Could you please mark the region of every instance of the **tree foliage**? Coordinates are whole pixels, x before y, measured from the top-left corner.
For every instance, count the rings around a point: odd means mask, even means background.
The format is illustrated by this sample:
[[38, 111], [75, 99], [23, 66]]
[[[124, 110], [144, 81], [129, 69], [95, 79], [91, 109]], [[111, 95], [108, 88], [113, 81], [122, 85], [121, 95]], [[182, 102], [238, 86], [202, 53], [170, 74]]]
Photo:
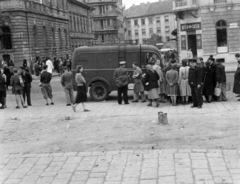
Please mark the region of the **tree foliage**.
[[153, 35], [149, 38], [145, 40], [146, 45], [147, 44], [156, 46], [157, 43], [162, 43], [162, 37], [156, 34], [151, 34]]

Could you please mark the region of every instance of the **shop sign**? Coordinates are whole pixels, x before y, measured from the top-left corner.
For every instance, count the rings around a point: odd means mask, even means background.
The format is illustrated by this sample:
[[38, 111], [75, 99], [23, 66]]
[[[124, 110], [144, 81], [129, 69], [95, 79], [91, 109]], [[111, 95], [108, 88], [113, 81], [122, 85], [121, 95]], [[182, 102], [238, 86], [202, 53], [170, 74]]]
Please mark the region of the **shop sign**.
[[196, 36], [197, 42], [197, 49], [202, 49], [202, 38], [201, 34], [197, 34]]
[[230, 23], [229, 26], [229, 28], [238, 28], [238, 23]]
[[201, 23], [199, 22], [195, 22], [195, 23], [181, 24], [181, 31], [188, 31], [197, 30], [201, 30]]
[[186, 50], [186, 35], [181, 35], [181, 50]]

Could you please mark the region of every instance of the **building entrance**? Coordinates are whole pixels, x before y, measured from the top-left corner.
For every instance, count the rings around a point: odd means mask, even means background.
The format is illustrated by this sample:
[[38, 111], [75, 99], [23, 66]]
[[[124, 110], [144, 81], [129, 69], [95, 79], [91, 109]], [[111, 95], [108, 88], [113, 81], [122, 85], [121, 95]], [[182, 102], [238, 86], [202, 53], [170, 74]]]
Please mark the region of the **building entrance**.
[[192, 49], [191, 50], [193, 55], [193, 57], [197, 57], [197, 37], [195, 33], [194, 34], [190, 33], [189, 35], [188, 33], [188, 39], [187, 37], [188, 41], [188, 50]]

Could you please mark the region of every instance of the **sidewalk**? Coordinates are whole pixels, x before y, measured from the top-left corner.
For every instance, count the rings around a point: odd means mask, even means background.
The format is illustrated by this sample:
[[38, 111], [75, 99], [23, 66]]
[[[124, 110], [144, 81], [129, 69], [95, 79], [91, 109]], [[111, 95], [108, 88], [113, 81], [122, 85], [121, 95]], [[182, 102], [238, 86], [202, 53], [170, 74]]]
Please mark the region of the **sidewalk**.
[[0, 183], [5, 184], [94, 184], [217, 184], [221, 183], [226, 184], [240, 184], [240, 150], [220, 150], [216, 149], [212, 150], [198, 149], [164, 149], [162, 150], [131, 150], [99, 152], [78, 152], [56, 153], [28, 154], [13, 154], [1, 156], [0, 171]]

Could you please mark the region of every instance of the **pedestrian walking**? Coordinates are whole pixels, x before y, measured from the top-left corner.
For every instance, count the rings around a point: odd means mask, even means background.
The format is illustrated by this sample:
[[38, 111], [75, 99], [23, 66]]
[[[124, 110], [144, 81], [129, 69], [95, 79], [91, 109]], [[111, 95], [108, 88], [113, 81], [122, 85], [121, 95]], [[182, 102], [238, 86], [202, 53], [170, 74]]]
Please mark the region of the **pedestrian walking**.
[[66, 106], [70, 106], [74, 104], [74, 96], [73, 87], [72, 80], [73, 76], [71, 71], [68, 71], [68, 69], [65, 65], [63, 68], [64, 72], [62, 76], [61, 77], [61, 83], [63, 87], [66, 98]]
[[171, 99], [173, 107], [174, 106], [178, 105], [177, 104], [176, 102], [178, 93], [178, 84], [179, 78], [177, 70], [176, 72], [177, 66], [176, 64], [175, 64], [171, 66], [171, 70], [167, 71], [166, 76], [166, 80], [168, 85], [167, 85], [169, 89], [166, 91], [168, 91], [168, 95]]
[[52, 88], [50, 83], [52, 78], [52, 74], [47, 71], [48, 66], [47, 65], [43, 65], [43, 71], [41, 72], [40, 79], [40, 85], [43, 96], [46, 101], [46, 104], [48, 107], [49, 103], [48, 99], [50, 99], [51, 103], [51, 105], [54, 105], [52, 92]]
[[68, 54], [66, 54], [66, 56], [65, 63], [69, 71], [71, 70], [71, 59], [70, 59]]
[[59, 74], [60, 73], [59, 68], [59, 60], [55, 57], [54, 56], [54, 60], [53, 64], [54, 62], [54, 67], [57, 73]]
[[182, 104], [188, 104], [189, 102], [189, 98], [191, 95], [191, 89], [188, 82], [189, 72], [190, 67], [188, 66], [187, 65], [188, 61], [186, 60], [182, 60], [182, 67], [180, 67], [179, 72], [179, 85], [180, 95], [182, 98]]
[[31, 99], [31, 89], [32, 77], [27, 68], [22, 68], [22, 78], [24, 82], [23, 93], [23, 98], [25, 103], [27, 101], [28, 106], [32, 106]]
[[118, 64], [120, 64], [120, 67], [116, 69], [115, 69], [114, 73], [113, 78], [116, 83], [116, 85], [118, 88], [118, 104], [121, 105], [122, 103], [122, 95], [125, 104], [129, 104], [128, 99], [128, 71], [125, 67], [126, 63], [125, 61], [122, 61]]
[[212, 99], [212, 97], [214, 94], [214, 81], [213, 81], [215, 76], [214, 75], [215, 72], [213, 71], [215, 70], [213, 66], [210, 61], [207, 61], [204, 68], [203, 72], [204, 78], [203, 95], [204, 95], [207, 102], [210, 103], [211, 103]]
[[3, 74], [3, 70], [4, 69], [0, 68], [0, 102], [2, 105], [0, 108], [2, 109], [6, 108], [6, 77], [4, 73]]
[[[234, 78], [234, 82], [233, 93], [237, 94], [237, 97], [240, 97], [240, 59], [238, 59], [238, 67], [236, 72], [235, 73]], [[237, 100], [240, 101], [240, 99]]]
[[20, 101], [23, 107], [23, 108], [27, 108], [23, 99], [23, 87], [24, 85], [23, 80], [20, 74], [20, 69], [19, 72], [17, 68], [14, 68], [13, 70], [14, 74], [11, 78], [10, 80], [10, 84], [12, 87], [12, 92], [15, 96], [17, 107], [16, 105], [16, 109], [19, 109], [20, 107], [19, 101]]
[[190, 62], [190, 67], [189, 71], [188, 82], [191, 88], [191, 92], [193, 101], [193, 105], [191, 106], [192, 108], [199, 107], [197, 108], [201, 109], [203, 104], [202, 93], [202, 88], [201, 90], [202, 84], [202, 80], [203, 76], [202, 69], [196, 66], [196, 59], [191, 59]]
[[216, 73], [216, 79], [217, 83], [216, 87], [221, 89], [221, 93], [219, 97], [218, 96], [217, 101], [227, 101], [226, 88], [226, 77], [225, 66], [223, 65], [221, 60], [217, 60]]
[[3, 73], [5, 74], [6, 78], [6, 88], [8, 91], [8, 87], [10, 84], [10, 80], [11, 76], [12, 76], [10, 71], [7, 65], [5, 63], [3, 66]]
[[23, 62], [22, 67], [27, 68], [28, 67], [27, 60], [25, 59], [23, 59]]
[[131, 102], [138, 102], [139, 98], [139, 92], [141, 95], [142, 102], [146, 102], [146, 97], [144, 93], [144, 87], [142, 81], [142, 70], [138, 67], [137, 63], [134, 62], [132, 65], [134, 70], [133, 74], [134, 84], [134, 100]]
[[156, 107], [160, 106], [159, 105], [158, 98], [159, 100], [158, 87], [159, 87], [158, 84], [159, 76], [155, 70], [153, 68], [154, 63], [151, 63], [146, 66], [147, 70], [147, 71], [144, 76], [144, 81], [146, 88], [146, 89], [148, 92], [148, 98], [149, 102], [148, 106], [153, 106], [153, 102], [157, 103], [156, 104]]
[[46, 63], [46, 65], [48, 66], [47, 69], [47, 73], [48, 71], [51, 75], [52, 74], [54, 67], [52, 61], [51, 62], [50, 57], [48, 57]]
[[41, 69], [40, 68], [38, 63], [37, 60], [34, 64], [34, 72], [36, 77], [38, 77], [40, 74]]
[[83, 70], [83, 66], [82, 65], [78, 65], [76, 68], [75, 83], [76, 81], [77, 87], [77, 94], [75, 99], [75, 103], [72, 107], [74, 112], [76, 112], [76, 107], [81, 103], [83, 107], [83, 111], [85, 112], [89, 112], [91, 110], [86, 109], [85, 104], [83, 103], [87, 102], [87, 92], [86, 81], [82, 74]]
[[159, 78], [158, 83], [159, 87], [158, 90], [159, 98], [159, 102], [163, 103], [167, 102], [165, 101], [166, 89], [166, 80], [163, 72], [160, 66], [160, 60], [156, 60], [155, 65], [154, 63], [153, 68], [158, 74]]

